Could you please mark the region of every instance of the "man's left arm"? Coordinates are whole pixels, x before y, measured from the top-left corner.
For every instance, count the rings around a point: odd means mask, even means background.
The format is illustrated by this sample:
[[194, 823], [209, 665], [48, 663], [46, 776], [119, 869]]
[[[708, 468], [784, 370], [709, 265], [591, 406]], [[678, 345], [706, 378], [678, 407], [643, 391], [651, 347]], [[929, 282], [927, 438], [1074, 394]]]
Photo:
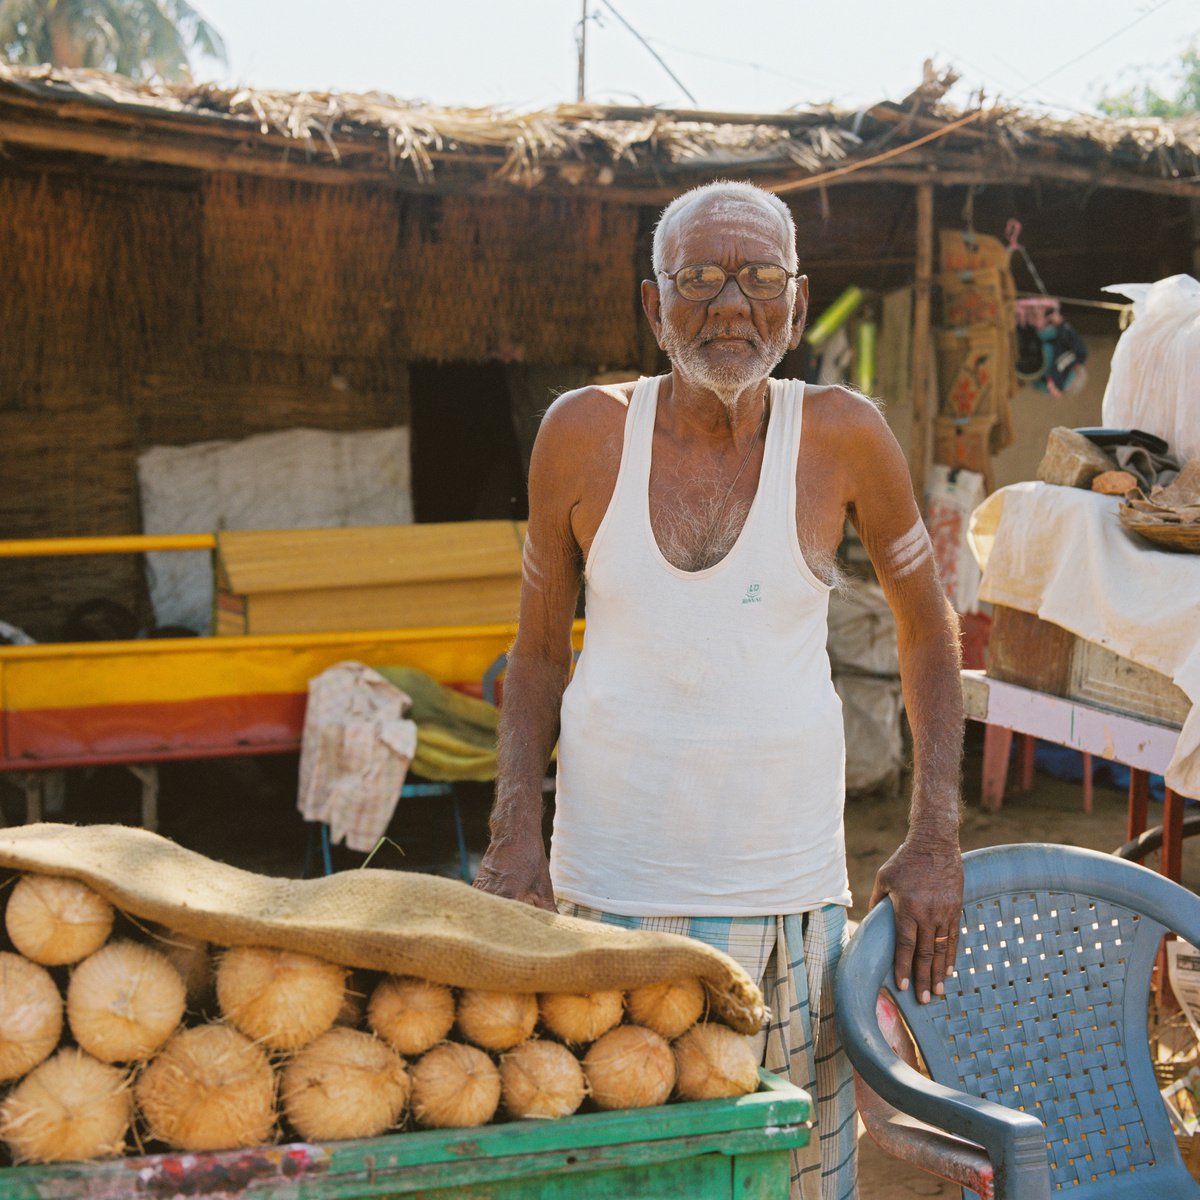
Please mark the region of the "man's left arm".
[[870, 907], [889, 895], [896, 914], [895, 979], [900, 990], [912, 985], [922, 1002], [944, 991], [943, 981], [955, 961], [962, 901], [962, 872], [958, 833], [961, 813], [960, 780], [963, 731], [958, 620], [938, 580], [932, 545], [914, 498], [906, 459], [880, 414], [860, 400], [855, 410], [849, 456], [853, 470], [851, 518], [872, 561], [895, 619], [903, 696], [913, 742], [913, 777], [907, 838], [877, 873]]

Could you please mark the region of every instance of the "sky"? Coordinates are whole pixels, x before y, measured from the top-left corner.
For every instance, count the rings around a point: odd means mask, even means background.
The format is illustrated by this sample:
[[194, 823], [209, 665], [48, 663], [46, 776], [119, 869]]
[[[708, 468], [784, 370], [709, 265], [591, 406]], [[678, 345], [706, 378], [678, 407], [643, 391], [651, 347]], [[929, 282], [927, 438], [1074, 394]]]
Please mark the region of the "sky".
[[[925, 58], [962, 74], [949, 99], [966, 107], [977, 94], [1037, 109], [1093, 111], [1097, 97], [1147, 78], [1169, 89], [1171, 67], [1200, 33], [1200, 6], [1193, 0], [1018, 0], [992, 6], [973, 0], [820, 0], [610, 0], [587, 0], [586, 97], [593, 102], [767, 113], [828, 102], [853, 109], [884, 100], [899, 101], [920, 82]], [[192, 0], [194, 7], [224, 35], [228, 64], [201, 61], [194, 72], [200, 79], [293, 91], [378, 91], [435, 104], [535, 109], [576, 100], [578, 73], [577, 41], [585, 0]]]

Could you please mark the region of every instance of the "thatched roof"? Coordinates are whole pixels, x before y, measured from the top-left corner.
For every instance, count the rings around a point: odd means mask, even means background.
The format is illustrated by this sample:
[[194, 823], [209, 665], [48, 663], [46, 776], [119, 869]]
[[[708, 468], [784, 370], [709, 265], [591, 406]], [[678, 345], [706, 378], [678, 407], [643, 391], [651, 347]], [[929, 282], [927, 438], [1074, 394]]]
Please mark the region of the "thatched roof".
[[854, 112], [826, 106], [768, 115], [570, 105], [536, 112], [451, 108], [403, 101], [378, 93], [290, 93], [243, 88], [134, 82], [98, 71], [0, 67], [0, 142], [159, 163], [333, 182], [386, 181], [401, 187], [500, 187], [596, 189], [643, 194], [648, 201], [717, 172], [753, 178], [782, 190], [846, 181], [929, 179], [945, 184], [1042, 179], [1200, 196], [1200, 117], [1174, 121], [1076, 116], [1061, 118], [999, 105], [963, 113], [941, 105], [952, 77], [930, 78], [907, 99]]

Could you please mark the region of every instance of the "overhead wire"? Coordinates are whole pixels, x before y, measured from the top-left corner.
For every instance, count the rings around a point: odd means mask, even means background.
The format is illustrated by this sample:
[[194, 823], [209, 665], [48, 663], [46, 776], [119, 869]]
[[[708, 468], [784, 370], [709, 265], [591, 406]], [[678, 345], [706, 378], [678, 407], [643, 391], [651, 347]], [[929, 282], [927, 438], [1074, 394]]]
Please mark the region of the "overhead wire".
[[1144, 11], [1131, 21], [1086, 50], [1076, 55], [1053, 70], [1030, 83], [1015, 95], [1019, 96], [1031, 88], [1039, 86], [1063, 71], [1124, 34], [1144, 20], [1153, 15], [1167, 5], [1172, 0], [1159, 0], [1152, 7]]
[[721, 55], [715, 55], [670, 43], [660, 38], [648, 38], [647, 40], [666, 49], [703, 60], [733, 66], [742, 67], [773, 76], [786, 82], [806, 87], [823, 87], [813, 81], [787, 74], [765, 64], [743, 59], [739, 59]]
[[609, 0], [600, 0], [605, 6], [646, 49], [688, 98], [694, 106], [699, 107], [698, 100], [678, 77], [645, 37], [633, 27]]
[[[787, 82], [807, 87], [815, 86], [812, 81], [789, 75], [767, 65], [749, 60], [709, 54], [668, 42], [663, 39], [645, 37], [621, 14], [610, 0], [599, 0], [647, 50], [694, 105], [700, 106], [696, 98], [655, 49], [655, 45], [689, 56], [733, 66], [739, 66], [776, 77]], [[1158, 0], [1137, 16], [1093, 45], [1061, 63], [1057, 67], [1010, 93], [1013, 100], [1018, 99], [1115, 40], [1165, 7], [1173, 0]], [[1002, 86], [1002, 82], [995, 74], [970, 63], [955, 51], [944, 51], [948, 56], [961, 62], [991, 79], [994, 84]], [[1081, 115], [1094, 115], [1070, 105], [1047, 101], [1039, 101], [1047, 106]]]
[[[831, 179], [843, 176], [896, 157], [945, 136], [983, 116], [985, 111], [982, 107], [939, 129], [874, 156], [800, 180], [776, 186], [770, 189], [777, 194], [820, 186]], [[1119, 37], [1166, 6], [1172, 0], [1160, 0], [1140, 14], [1136, 18], [1091, 46], [1014, 93], [1014, 99], [1045, 82]], [[628, 22], [609, 0], [600, 0], [658, 62], [694, 105], [698, 105], [698, 101], [675, 74], [646, 38]], [[790, 78], [762, 65], [747, 61], [708, 55], [675, 46], [677, 52], [765, 71], [786, 79]], [[1073, 112], [1081, 112], [1066, 105], [1052, 105]]]
[[[938, 139], [980, 118], [986, 110], [981, 107], [963, 117], [923, 136], [871, 157], [803, 179], [775, 186], [770, 189], [777, 194], [805, 189], [823, 184], [831, 180], [899, 156], [927, 143]], [[1154, 6], [1141, 14], [1134, 20], [1027, 86], [1015, 95], [1020, 96], [1025, 91], [1037, 86], [1121, 35], [1168, 4], [1172, 0], [1159, 0]]]
[[[1063, 62], [1052, 70], [1033, 80], [1028, 81], [1021, 87], [1008, 93], [1012, 100], [1018, 100], [1028, 92], [1048, 81], [1118, 38], [1165, 7], [1173, 0], [1158, 0], [1152, 6], [1146, 9], [1133, 19], [1091, 46]], [[982, 75], [990, 76], [994, 84], [1002, 83], [992, 71], [986, 71], [953, 50], [942, 50], [950, 59], [959, 61]], [[1095, 116], [1095, 112], [1089, 112], [1064, 103], [1038, 100], [1038, 103], [1078, 115]]]

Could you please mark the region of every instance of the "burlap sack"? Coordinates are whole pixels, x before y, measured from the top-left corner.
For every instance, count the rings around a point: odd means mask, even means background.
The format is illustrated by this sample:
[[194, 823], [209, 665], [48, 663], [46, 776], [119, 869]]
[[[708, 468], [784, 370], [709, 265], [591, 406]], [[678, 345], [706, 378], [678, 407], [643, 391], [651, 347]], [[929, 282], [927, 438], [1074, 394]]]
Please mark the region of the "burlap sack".
[[414, 975], [450, 985], [502, 990], [583, 992], [629, 988], [683, 977], [703, 978], [723, 1019], [743, 1033], [757, 1033], [766, 1018], [761, 993], [734, 960], [689, 938], [661, 933], [632, 931], [562, 916], [477, 891], [463, 883], [432, 876], [367, 868], [307, 881], [263, 876], [213, 861], [146, 830], [116, 825], [74, 826], [43, 823], [0, 830], [0, 867], [81, 879], [128, 914], [219, 945], [266, 945], [309, 953], [348, 966]]

